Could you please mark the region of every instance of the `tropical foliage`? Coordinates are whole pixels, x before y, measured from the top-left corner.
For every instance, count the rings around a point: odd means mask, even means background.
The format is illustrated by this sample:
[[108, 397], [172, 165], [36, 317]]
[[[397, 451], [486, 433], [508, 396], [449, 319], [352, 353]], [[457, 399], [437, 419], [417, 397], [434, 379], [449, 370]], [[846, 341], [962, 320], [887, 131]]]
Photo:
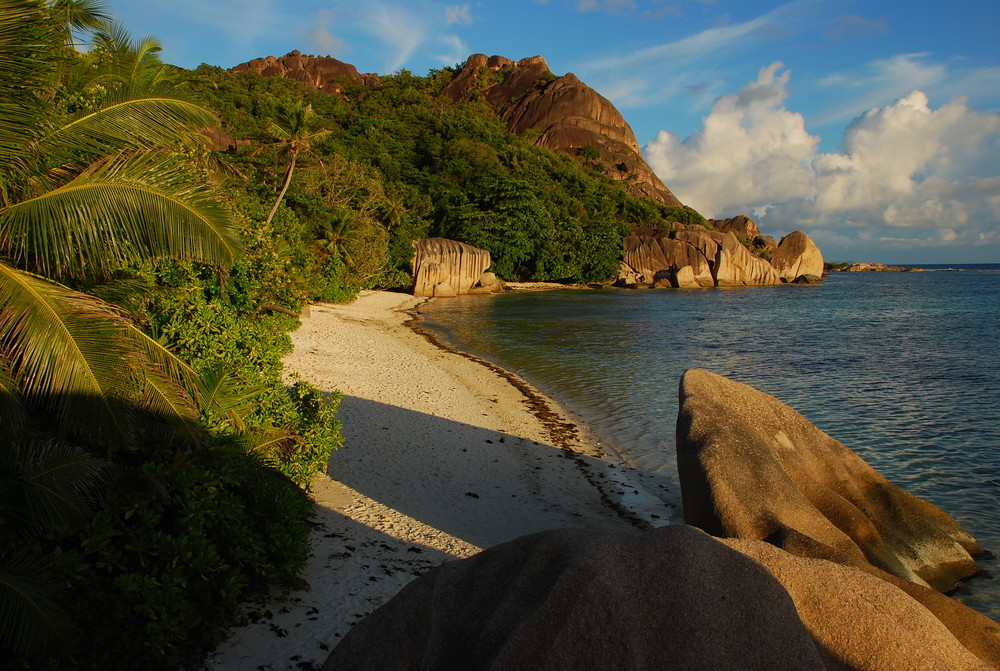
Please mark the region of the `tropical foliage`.
[[704, 223], [698, 213], [631, 196], [587, 157], [551, 153], [511, 133], [482, 102], [457, 104], [439, 95], [456, 71], [448, 67], [421, 78], [403, 70], [372, 88], [344, 83], [345, 95], [329, 96], [293, 81], [203, 66], [192, 73], [161, 63], [156, 38], [134, 39], [110, 18], [101, 0], [0, 0], [0, 663], [31, 667], [172, 668], [215, 641], [243, 592], [273, 579], [292, 583], [307, 554], [308, 482], [341, 443], [335, 394], [329, 397], [302, 381], [286, 386], [280, 364], [299, 310], [310, 300], [349, 300], [364, 288], [408, 286], [414, 239], [438, 235], [489, 249], [503, 279], [602, 281], [615, 276], [629, 229]]
[[[150, 328], [169, 321], [164, 310], [177, 310], [177, 296], [207, 276], [221, 277], [242, 264], [238, 214], [219, 198], [219, 185], [203, 148], [202, 129], [216, 124], [215, 114], [184, 91], [183, 73], [159, 62], [155, 39], [132, 41], [95, 0], [3, 0], [0, 4], [0, 634], [0, 661], [61, 657], [89, 668], [114, 651], [98, 643], [122, 604], [129, 604], [128, 625], [137, 632], [134, 668], [178, 656], [197, 630], [212, 639], [243, 589], [262, 579], [291, 577], [305, 558], [305, 496], [269, 463], [304, 485], [340, 440], [331, 405], [309, 387], [298, 384], [290, 395], [280, 384], [277, 357], [287, 349], [287, 321], [270, 320], [248, 335], [240, 323], [231, 326], [248, 343], [272, 342], [261, 349], [267, 372], [241, 378], [204, 354], [178, 357], [176, 346], [192, 328], [187, 323], [169, 338], [153, 338]], [[161, 278], [179, 266], [198, 276], [173, 287]], [[166, 589], [168, 568], [175, 586], [163, 608], [154, 607], [155, 587]], [[219, 300], [215, 309], [246, 320], [232, 304]], [[209, 604], [196, 601], [215, 582], [221, 586]], [[92, 48], [81, 57], [75, 48], [81, 38], [92, 38]], [[231, 515], [210, 519], [214, 505]]]

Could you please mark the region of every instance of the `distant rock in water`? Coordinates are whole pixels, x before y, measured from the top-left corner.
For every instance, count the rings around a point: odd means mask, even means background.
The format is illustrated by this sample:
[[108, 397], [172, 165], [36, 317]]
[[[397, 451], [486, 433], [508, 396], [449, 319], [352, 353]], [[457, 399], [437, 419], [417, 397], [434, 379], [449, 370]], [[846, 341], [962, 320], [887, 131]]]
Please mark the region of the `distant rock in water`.
[[344, 85], [363, 85], [373, 89], [379, 85], [378, 75], [369, 73], [360, 74], [354, 66], [340, 61], [330, 56], [303, 55], [297, 49], [280, 57], [269, 56], [255, 59], [231, 68], [232, 72], [257, 71], [263, 76], [281, 77], [291, 79], [322, 90], [330, 95], [341, 94], [344, 90]]
[[442, 238], [430, 238], [414, 241], [415, 255], [413, 260], [414, 276], [414, 296], [437, 297], [448, 297], [473, 293], [492, 293], [504, 290], [504, 284], [491, 272], [486, 272], [491, 264], [490, 252], [459, 242]]
[[783, 282], [792, 282], [801, 276], [807, 275], [821, 277], [824, 270], [824, 260], [819, 249], [806, 233], [799, 231], [795, 231], [782, 238], [776, 250], [772, 255], [771, 264], [778, 272]]
[[457, 101], [481, 99], [490, 106], [515, 134], [524, 136], [530, 130], [533, 143], [543, 147], [576, 156], [584, 152], [595, 152], [593, 157], [604, 165], [609, 176], [626, 182], [626, 186], [634, 195], [644, 195], [667, 205], [681, 207], [681, 203], [654, 173], [642, 157], [639, 144], [631, 128], [614, 105], [571, 73], [556, 77], [542, 56], [537, 56], [515, 61], [503, 57], [472, 54], [455, 77], [441, 93]]
[[852, 264], [836, 264], [828, 269], [832, 271], [851, 272], [919, 272], [923, 269], [907, 267], [886, 265], [879, 263], [856, 263]]
[[731, 232], [710, 231], [699, 226], [692, 226], [674, 231], [661, 231], [647, 235], [635, 234], [624, 239], [625, 254], [620, 275], [623, 284], [654, 284], [661, 279], [667, 280], [671, 286], [678, 288], [760, 286], [781, 285], [781, 278], [768, 261], [752, 255]]
[[788, 234], [779, 245], [771, 238], [761, 237], [755, 221], [742, 215], [731, 219], [707, 221], [716, 231], [702, 227], [676, 224], [676, 230], [637, 230], [624, 240], [624, 259], [619, 275], [619, 285], [671, 286], [676, 288], [770, 286], [793, 281], [804, 275], [822, 276], [823, 260], [819, 249], [805, 233], [798, 231]]
[[693, 671], [786, 669], [886, 671], [900, 669], [986, 670], [990, 668], [962, 645], [930, 613], [895, 587], [857, 570], [824, 561], [795, 557], [762, 541], [717, 540], [690, 526], [674, 525], [646, 531], [595, 528], [552, 530], [519, 538], [463, 560], [445, 563], [410, 583], [390, 601], [356, 625], [332, 651], [322, 668], [326, 671], [345, 669], [379, 671], [532, 669], [540, 671], [606, 669]]

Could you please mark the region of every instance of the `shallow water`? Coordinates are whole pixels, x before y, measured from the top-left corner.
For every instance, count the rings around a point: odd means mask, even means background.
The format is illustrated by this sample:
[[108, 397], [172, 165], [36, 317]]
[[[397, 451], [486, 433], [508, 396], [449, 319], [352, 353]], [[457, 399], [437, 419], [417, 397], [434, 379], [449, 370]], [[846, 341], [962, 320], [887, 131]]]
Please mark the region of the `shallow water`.
[[[678, 381], [684, 370], [698, 366], [751, 385], [784, 401], [858, 454], [895, 484], [940, 506], [965, 525], [986, 549], [1000, 555], [1000, 399], [995, 386], [1000, 370], [1000, 265], [962, 272], [884, 273], [834, 273], [825, 285], [738, 289], [619, 291], [560, 291], [479, 296], [433, 301], [420, 308], [427, 326], [461, 348], [515, 371], [584, 419], [602, 441], [641, 469], [675, 476], [674, 436]], [[1000, 580], [986, 575], [968, 582], [955, 597], [1000, 621]], [[998, 560], [984, 559], [980, 566], [1000, 578]]]

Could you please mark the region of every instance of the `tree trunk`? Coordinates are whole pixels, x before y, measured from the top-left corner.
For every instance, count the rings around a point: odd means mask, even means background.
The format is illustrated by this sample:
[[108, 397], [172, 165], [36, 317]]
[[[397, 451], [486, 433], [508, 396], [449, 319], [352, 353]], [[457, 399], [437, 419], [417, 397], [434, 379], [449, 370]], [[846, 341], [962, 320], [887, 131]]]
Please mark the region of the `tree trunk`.
[[298, 149], [292, 149], [290, 153], [290, 161], [282, 188], [264, 224], [270, 224], [272, 219], [284, 197], [290, 184], [296, 161]]

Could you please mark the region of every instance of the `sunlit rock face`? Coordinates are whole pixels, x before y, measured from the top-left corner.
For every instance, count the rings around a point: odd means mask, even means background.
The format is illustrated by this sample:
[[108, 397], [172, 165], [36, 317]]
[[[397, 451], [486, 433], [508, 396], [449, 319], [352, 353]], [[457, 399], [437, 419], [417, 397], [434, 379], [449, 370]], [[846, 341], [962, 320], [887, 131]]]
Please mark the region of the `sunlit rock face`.
[[821, 252], [807, 234], [801, 231], [795, 231], [783, 237], [773, 255], [771, 263], [778, 272], [783, 281], [790, 282], [801, 276], [807, 275], [822, 276], [824, 269], [824, 260]]
[[632, 194], [647, 196], [665, 204], [680, 207], [681, 203], [652, 171], [642, 157], [638, 142], [631, 128], [613, 104], [581, 81], [572, 73], [557, 77], [551, 71], [543, 57], [537, 56], [516, 61], [504, 57], [473, 54], [441, 93], [457, 101], [481, 100], [487, 103], [514, 133], [527, 137], [539, 146], [573, 155], [590, 152], [595, 165], [600, 164], [609, 176], [624, 181]]
[[460, 242], [443, 238], [429, 238], [412, 242], [416, 252], [413, 259], [414, 277], [414, 295], [424, 297], [447, 297], [473, 293], [490, 293], [504, 291], [504, 284], [492, 273], [487, 271], [491, 264], [490, 252]]
[[667, 279], [674, 288], [712, 287], [773, 286], [781, 283], [780, 277], [768, 262], [751, 254], [731, 232], [723, 233], [694, 226], [671, 232], [663, 231], [648, 235], [632, 235], [625, 239], [625, 254], [621, 273], [622, 277], [632, 276], [637, 284], [656, 284], [659, 279]]
[[352, 65], [340, 61], [330, 56], [303, 55], [297, 49], [281, 57], [268, 56], [264, 58], [257, 58], [232, 68], [232, 72], [253, 71], [259, 72], [262, 76], [281, 77], [291, 79], [320, 89], [329, 94], [339, 94], [343, 92], [345, 85], [362, 85], [372, 88], [379, 86], [378, 75], [369, 73], [362, 74]]

